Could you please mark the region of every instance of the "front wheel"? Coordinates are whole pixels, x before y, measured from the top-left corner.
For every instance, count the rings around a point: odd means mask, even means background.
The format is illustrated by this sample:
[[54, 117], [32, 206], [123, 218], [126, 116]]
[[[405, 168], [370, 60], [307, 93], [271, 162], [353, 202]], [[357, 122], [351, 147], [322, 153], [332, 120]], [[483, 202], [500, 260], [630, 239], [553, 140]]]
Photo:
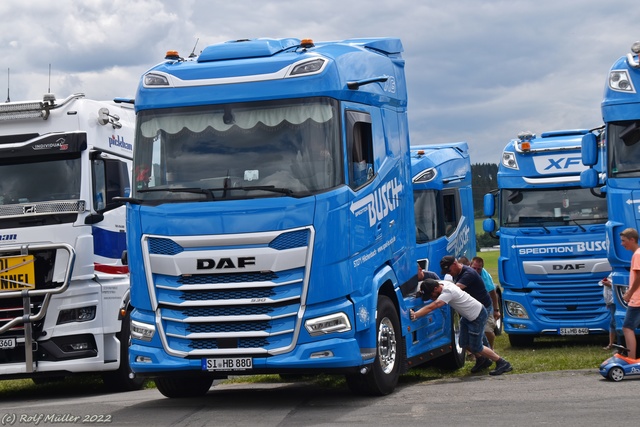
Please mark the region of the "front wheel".
[[458, 313], [451, 308], [450, 333], [451, 339], [450, 344], [451, 348], [451, 352], [434, 360], [435, 365], [444, 369], [451, 370], [456, 370], [461, 368], [464, 366], [466, 353], [464, 349], [459, 345], [459, 339], [460, 331], [459, 327], [460, 317]]
[[380, 396], [392, 393], [397, 385], [401, 370], [401, 366], [405, 360], [405, 350], [397, 310], [388, 296], [380, 295], [378, 299], [376, 322], [377, 337], [376, 342], [377, 354], [373, 364], [365, 374], [350, 374], [345, 377], [349, 387], [354, 393]]
[[119, 367], [116, 371], [106, 372], [102, 375], [103, 382], [108, 390], [116, 392], [132, 391], [141, 389], [144, 383], [144, 378], [139, 378], [134, 376], [130, 367], [128, 351], [130, 339], [130, 314], [128, 311], [126, 315], [122, 320], [121, 332], [117, 335], [120, 342], [120, 363]]
[[500, 318], [496, 320], [496, 325], [494, 331], [494, 332], [496, 336], [500, 336], [502, 334], [503, 330], [503, 325], [504, 311], [503, 307], [502, 294], [498, 292], [498, 307], [500, 310], [501, 314]]
[[613, 366], [609, 371], [606, 377], [612, 381], [618, 382], [622, 380], [623, 379], [625, 375], [624, 371], [621, 367], [617, 366]]
[[528, 347], [533, 345], [534, 339], [534, 335], [520, 334], [508, 334], [510, 343], [512, 347]]
[[182, 398], [197, 397], [205, 395], [209, 390], [213, 382], [214, 378], [210, 375], [204, 373], [198, 376], [177, 377], [159, 377], [155, 379], [155, 383], [159, 392], [165, 396], [171, 398]]

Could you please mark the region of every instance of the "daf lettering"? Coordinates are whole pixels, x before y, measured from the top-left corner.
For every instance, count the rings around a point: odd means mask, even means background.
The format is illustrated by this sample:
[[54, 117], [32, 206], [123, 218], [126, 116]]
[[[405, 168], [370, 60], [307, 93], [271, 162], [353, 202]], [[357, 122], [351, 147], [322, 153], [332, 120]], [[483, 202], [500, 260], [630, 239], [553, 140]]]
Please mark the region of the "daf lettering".
[[570, 270], [581, 270], [586, 268], [585, 264], [555, 264], [554, 263], [553, 268], [554, 271], [561, 270], [565, 271]]
[[239, 257], [237, 258], [221, 258], [217, 261], [213, 259], [197, 259], [197, 270], [221, 269], [226, 269], [245, 268], [251, 265], [255, 265], [255, 257]]

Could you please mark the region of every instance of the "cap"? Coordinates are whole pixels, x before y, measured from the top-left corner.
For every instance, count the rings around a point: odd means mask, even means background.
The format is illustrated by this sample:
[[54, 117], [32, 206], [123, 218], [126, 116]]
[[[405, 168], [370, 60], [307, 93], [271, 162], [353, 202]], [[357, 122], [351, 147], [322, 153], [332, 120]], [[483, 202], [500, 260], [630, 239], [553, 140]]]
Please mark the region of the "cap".
[[433, 279], [426, 279], [420, 283], [420, 292], [422, 300], [425, 301], [430, 300], [433, 292], [435, 288], [441, 284], [439, 282]]
[[449, 269], [452, 264], [456, 262], [455, 257], [448, 255], [442, 258], [440, 262], [440, 266], [442, 270], [441, 273], [443, 275], [449, 273]]

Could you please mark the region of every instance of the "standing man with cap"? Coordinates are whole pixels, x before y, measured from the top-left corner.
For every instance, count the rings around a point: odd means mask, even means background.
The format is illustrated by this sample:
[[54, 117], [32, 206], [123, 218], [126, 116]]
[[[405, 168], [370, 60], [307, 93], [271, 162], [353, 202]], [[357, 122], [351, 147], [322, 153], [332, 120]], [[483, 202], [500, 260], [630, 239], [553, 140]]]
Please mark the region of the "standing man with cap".
[[424, 316], [436, 309], [448, 304], [461, 316], [459, 336], [459, 345], [476, 355], [476, 361], [485, 360], [483, 370], [496, 361], [496, 368], [490, 371], [490, 375], [499, 375], [512, 371], [512, 365], [488, 347], [483, 344], [484, 328], [488, 315], [486, 310], [482, 304], [451, 282], [426, 279], [420, 285], [419, 294], [423, 301], [433, 301], [417, 311], [410, 310], [410, 317], [412, 321]]

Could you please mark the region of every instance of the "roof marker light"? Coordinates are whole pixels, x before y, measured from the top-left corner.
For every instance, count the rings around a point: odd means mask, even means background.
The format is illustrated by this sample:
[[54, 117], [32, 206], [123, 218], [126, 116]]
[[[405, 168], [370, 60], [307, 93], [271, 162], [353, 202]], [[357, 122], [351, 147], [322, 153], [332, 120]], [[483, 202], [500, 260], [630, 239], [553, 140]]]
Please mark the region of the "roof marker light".
[[174, 50], [170, 50], [166, 52], [165, 59], [170, 60], [179, 60], [181, 59], [178, 53], [178, 51]]
[[315, 46], [313, 40], [309, 38], [305, 39], [302, 39], [300, 43], [300, 46], [304, 48], [310, 48]]

